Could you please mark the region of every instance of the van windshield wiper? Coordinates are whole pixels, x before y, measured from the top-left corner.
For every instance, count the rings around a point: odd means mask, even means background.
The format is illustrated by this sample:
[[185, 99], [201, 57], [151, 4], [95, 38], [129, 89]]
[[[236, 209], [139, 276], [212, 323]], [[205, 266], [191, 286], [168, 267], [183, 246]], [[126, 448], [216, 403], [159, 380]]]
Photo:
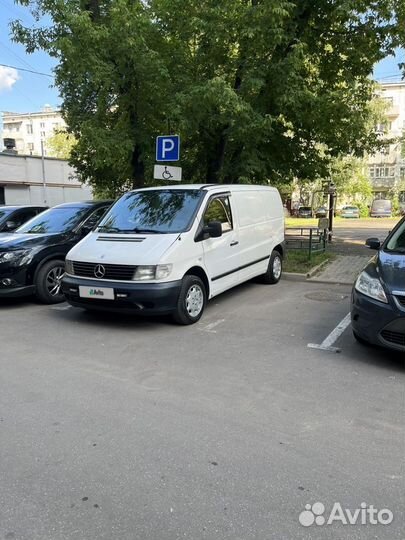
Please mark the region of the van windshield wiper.
[[97, 231], [102, 232], [117, 232], [115, 233], [122, 232], [117, 227], [103, 226], [99, 226], [98, 228], [97, 226]]
[[154, 229], [142, 228], [134, 228], [131, 232], [137, 233], [141, 233], [158, 234], [165, 234], [165, 232]]

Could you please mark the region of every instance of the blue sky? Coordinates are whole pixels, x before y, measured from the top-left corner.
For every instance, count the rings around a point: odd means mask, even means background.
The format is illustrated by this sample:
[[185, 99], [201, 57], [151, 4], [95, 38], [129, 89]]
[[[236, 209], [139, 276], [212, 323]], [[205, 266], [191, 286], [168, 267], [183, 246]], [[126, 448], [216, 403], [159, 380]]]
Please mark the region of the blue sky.
[[[42, 76], [18, 70], [14, 71], [0, 66], [0, 111], [27, 112], [39, 111], [45, 104], [57, 107], [60, 102], [57, 90], [52, 87], [52, 78]], [[21, 19], [24, 24], [31, 25], [33, 20], [29, 13], [28, 9], [15, 4], [13, 0], [0, 0], [0, 63], [50, 74], [55, 63], [48, 55], [41, 52], [27, 55], [23, 47], [12, 42], [10, 36], [9, 22], [14, 19]], [[405, 61], [405, 51], [398, 51], [397, 58], [388, 58], [376, 66], [375, 73], [375, 78], [384, 82], [393, 82], [401, 79], [398, 67], [398, 61]]]

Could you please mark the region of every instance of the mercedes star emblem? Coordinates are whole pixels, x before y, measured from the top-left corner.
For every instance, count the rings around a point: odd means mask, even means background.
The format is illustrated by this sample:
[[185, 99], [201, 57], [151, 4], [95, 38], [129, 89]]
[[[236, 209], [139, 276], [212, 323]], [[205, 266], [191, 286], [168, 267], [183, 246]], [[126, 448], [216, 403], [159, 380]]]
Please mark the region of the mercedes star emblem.
[[100, 279], [104, 277], [105, 273], [105, 267], [99, 264], [95, 266], [94, 270], [94, 274], [96, 278], [100, 278]]

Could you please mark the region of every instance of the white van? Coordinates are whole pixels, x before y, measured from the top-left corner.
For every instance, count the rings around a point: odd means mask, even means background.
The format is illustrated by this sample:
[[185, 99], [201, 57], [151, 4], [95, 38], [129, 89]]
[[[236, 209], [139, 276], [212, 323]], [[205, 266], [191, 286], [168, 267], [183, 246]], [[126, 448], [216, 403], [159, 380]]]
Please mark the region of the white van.
[[66, 272], [62, 282], [62, 289], [70, 305], [87, 309], [116, 311], [135, 310], [147, 314], [170, 313], [179, 324], [192, 324], [199, 320], [209, 299], [247, 280], [259, 276], [264, 283], [277, 283], [281, 276], [284, 251], [284, 212], [279, 192], [273, 187], [248, 185], [217, 185], [183, 185], [148, 188], [132, 191], [122, 196], [112, 207], [96, 228], [69, 252], [66, 259]]

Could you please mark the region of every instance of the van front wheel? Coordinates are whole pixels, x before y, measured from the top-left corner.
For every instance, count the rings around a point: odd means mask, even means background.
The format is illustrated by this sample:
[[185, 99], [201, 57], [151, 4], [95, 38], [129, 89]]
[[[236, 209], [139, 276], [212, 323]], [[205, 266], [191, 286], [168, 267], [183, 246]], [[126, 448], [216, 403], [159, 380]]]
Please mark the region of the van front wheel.
[[274, 250], [271, 255], [269, 260], [268, 267], [266, 273], [260, 276], [261, 282], [267, 284], [274, 284], [278, 283], [281, 277], [282, 273], [282, 256], [278, 251]]
[[206, 302], [206, 292], [205, 287], [202, 281], [199, 277], [192, 275], [185, 275], [183, 279], [179, 297], [177, 303], [176, 310], [173, 314], [173, 318], [176, 323], [183, 325], [189, 325], [198, 321], [201, 317], [205, 308]]

